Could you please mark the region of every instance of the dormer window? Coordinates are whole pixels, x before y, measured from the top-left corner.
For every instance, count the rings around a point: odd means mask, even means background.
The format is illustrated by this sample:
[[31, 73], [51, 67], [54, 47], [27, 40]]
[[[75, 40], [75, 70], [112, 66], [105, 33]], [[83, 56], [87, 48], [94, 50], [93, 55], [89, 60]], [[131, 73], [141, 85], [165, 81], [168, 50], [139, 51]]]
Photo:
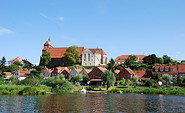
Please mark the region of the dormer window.
[[175, 71], [173, 70], [175, 69], [171, 68], [171, 72]]
[[155, 69], [155, 72], [158, 72], [158, 69]]
[[163, 72], [163, 68], [161, 68], [160, 71]]
[[167, 72], [170, 70], [166, 69], [164, 70]]

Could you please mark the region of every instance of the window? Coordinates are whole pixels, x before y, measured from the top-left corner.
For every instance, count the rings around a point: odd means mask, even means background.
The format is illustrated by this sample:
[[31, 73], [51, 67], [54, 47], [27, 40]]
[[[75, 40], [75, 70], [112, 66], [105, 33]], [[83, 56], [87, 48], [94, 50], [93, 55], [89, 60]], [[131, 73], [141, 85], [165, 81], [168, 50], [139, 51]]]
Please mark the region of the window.
[[175, 71], [173, 70], [175, 69], [171, 68], [171, 72]]
[[86, 61], [86, 54], [84, 54], [84, 61]]
[[126, 76], [129, 77], [130, 77], [130, 75]]
[[84, 64], [87, 65], [87, 63]]
[[163, 68], [161, 68], [160, 71], [163, 72]]
[[168, 69], [165, 69], [166, 72], [168, 72]]
[[155, 72], [158, 72], [158, 69], [155, 69]]
[[88, 61], [90, 61], [90, 54], [88, 54]]

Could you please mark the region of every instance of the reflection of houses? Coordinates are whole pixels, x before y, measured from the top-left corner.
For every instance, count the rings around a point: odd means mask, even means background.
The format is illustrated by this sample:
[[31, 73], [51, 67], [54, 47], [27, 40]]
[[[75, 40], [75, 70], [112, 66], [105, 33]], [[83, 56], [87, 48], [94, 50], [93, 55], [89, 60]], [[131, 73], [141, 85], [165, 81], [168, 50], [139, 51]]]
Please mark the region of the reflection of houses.
[[66, 67], [58, 67], [54, 68], [55, 69], [51, 72], [51, 76], [58, 76], [60, 74], [64, 75], [66, 79], [69, 79], [70, 70]]
[[126, 79], [130, 79], [130, 81], [135, 74], [130, 68], [123, 68], [118, 74], [118, 80], [122, 80], [122, 78]]
[[26, 59], [24, 59], [17, 57], [13, 59], [9, 61], [8, 60], [8, 65], [11, 65], [15, 63], [13, 62], [19, 62], [24, 66], [27, 64], [33, 65]]
[[173, 79], [173, 80], [177, 80], [178, 75], [177, 66], [175, 65], [168, 65], [162, 66], [164, 65], [160, 66], [153, 66], [153, 73], [167, 74], [171, 75]]
[[15, 76], [17, 80], [22, 80], [28, 77], [26, 76], [31, 73], [29, 72], [31, 71], [26, 71], [18, 70], [13, 72], [12, 71], [12, 75], [14, 75]]
[[69, 76], [70, 79], [77, 75], [78, 74], [80, 74], [82, 70], [83, 69], [79, 69], [73, 68], [70, 73]]
[[107, 64], [107, 60], [108, 60], [106, 53], [102, 50], [104, 49], [100, 49], [99, 48], [95, 49], [84, 49], [82, 53], [82, 65], [85, 66], [93, 66], [106, 65]]
[[179, 77], [185, 76], [185, 65], [178, 65], [178, 71]]
[[[129, 59], [127, 58], [131, 55], [120, 55], [122, 56], [118, 56], [115, 60], [115, 64], [123, 64], [124, 63], [126, 59]], [[133, 55], [136, 56], [138, 58], [136, 62], [141, 63], [143, 62], [143, 57], [144, 59], [145, 55]]]

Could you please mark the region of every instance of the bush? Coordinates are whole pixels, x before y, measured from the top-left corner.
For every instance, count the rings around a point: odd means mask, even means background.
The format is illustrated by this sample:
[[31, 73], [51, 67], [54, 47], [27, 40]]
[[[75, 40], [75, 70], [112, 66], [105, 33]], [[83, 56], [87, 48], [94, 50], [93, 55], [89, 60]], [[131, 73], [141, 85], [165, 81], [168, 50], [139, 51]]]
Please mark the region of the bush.
[[24, 85], [33, 86], [38, 86], [39, 84], [39, 80], [35, 78], [27, 78], [19, 82], [20, 85]]

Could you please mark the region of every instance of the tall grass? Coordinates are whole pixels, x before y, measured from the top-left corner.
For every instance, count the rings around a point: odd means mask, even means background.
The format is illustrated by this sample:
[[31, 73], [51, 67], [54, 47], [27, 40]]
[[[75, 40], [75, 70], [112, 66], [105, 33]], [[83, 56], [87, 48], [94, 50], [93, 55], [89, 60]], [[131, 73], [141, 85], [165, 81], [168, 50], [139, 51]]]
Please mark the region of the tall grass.
[[0, 94], [11, 95], [35, 95], [42, 94], [46, 94], [46, 92], [51, 92], [51, 88], [49, 87], [44, 86], [34, 87], [28, 86], [14, 85], [0, 85]]

